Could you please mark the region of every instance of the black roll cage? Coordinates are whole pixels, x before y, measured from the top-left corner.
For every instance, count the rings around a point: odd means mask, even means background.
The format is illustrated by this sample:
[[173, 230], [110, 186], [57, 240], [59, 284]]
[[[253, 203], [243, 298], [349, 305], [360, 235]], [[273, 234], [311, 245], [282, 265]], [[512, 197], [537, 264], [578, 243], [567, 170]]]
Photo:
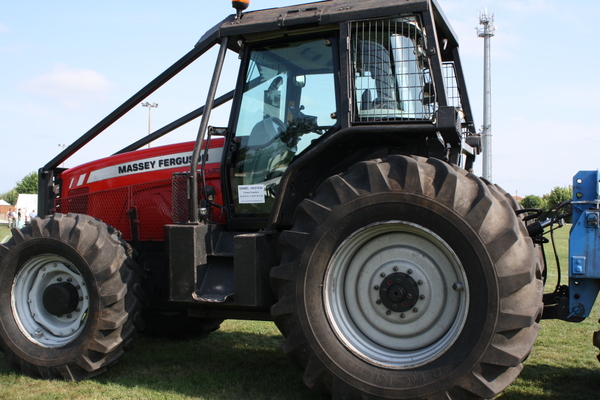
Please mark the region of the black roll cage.
[[[64, 169], [60, 165], [150, 95], [217, 44], [221, 43], [221, 49], [205, 105], [200, 107], [118, 151], [114, 155], [136, 150], [199, 117], [203, 117], [196, 141], [190, 175], [195, 178], [200, 149], [207, 127], [209, 111], [235, 98], [233, 90], [215, 99], [216, 87], [227, 48], [239, 54], [245, 41], [263, 40], [297, 33], [298, 29], [308, 32], [323, 31], [323, 27], [336, 25], [342, 34], [347, 33], [347, 21], [386, 17], [410, 13], [420, 13], [425, 16], [423, 21], [425, 29], [438, 36], [443, 36], [446, 44], [443, 49], [438, 46], [439, 40], [436, 36], [430, 41], [436, 45], [426, 50], [433, 56], [454, 61], [458, 71], [458, 84], [461, 88], [463, 113], [467, 128], [470, 132], [475, 133], [471, 110], [466, 91], [466, 87], [458, 55], [458, 43], [455, 35], [435, 0], [332, 0], [244, 13], [239, 20], [232, 14], [205, 33], [190, 51], [66, 148], [38, 171], [38, 207], [40, 215], [51, 214], [56, 195], [54, 186], [61, 187], [59, 176]], [[197, 195], [191, 195], [190, 222], [198, 222], [198, 206]], [[434, 81], [438, 87], [443, 87], [444, 81], [440, 68], [434, 68]], [[346, 108], [348, 100], [343, 97], [348, 94], [345, 89], [341, 97], [342, 107]], [[349, 121], [341, 120], [342, 127], [350, 127]], [[440, 106], [447, 104], [444, 94], [440, 100]], [[190, 179], [190, 185], [197, 185], [197, 179]], [[453, 115], [445, 122], [454, 124]], [[344, 59], [339, 67], [346, 70]], [[191, 194], [198, 193], [192, 186]], [[282, 204], [278, 203], [275, 214]]]

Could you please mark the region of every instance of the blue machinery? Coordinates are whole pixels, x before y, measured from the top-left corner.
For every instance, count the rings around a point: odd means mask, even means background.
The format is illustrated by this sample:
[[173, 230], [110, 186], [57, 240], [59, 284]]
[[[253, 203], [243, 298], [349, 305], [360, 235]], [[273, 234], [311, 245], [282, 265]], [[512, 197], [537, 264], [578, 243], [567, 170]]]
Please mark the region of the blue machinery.
[[600, 211], [599, 207], [600, 183], [600, 175], [598, 171], [579, 171], [573, 179], [573, 198], [571, 202], [573, 219], [573, 225], [570, 233], [569, 246], [569, 303], [567, 320], [580, 320], [588, 316], [593, 306], [600, 288]]
[[[573, 179], [573, 198], [555, 207], [553, 216], [545, 221], [532, 223], [528, 227], [531, 236], [537, 243], [544, 243], [548, 241], [542, 237], [544, 228], [549, 227], [552, 231], [552, 225], [571, 215], [573, 223], [570, 233], [569, 242], [569, 285], [561, 285], [560, 266], [558, 264], [558, 283], [554, 292], [544, 295], [544, 310], [543, 319], [559, 319], [571, 322], [581, 322], [589, 315], [600, 289], [600, 171], [579, 171]], [[559, 214], [570, 206], [572, 210]]]

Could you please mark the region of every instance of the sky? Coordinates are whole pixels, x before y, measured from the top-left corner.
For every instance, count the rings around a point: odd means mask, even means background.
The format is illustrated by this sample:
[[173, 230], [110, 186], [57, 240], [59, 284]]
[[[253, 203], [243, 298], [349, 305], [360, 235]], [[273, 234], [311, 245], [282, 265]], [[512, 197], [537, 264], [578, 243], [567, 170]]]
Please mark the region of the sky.
[[[3, 2], [0, 9], [0, 194], [9, 191], [26, 175], [37, 170], [57, 155], [65, 144], [70, 144], [190, 50], [206, 31], [233, 12], [230, 0], [179, 0], [169, 1], [107, 0], [100, 2], [27, 0]], [[476, 125], [479, 131], [483, 122], [483, 39], [478, 37], [479, 15], [484, 11], [494, 15], [495, 35], [491, 40], [492, 66], [492, 181], [514, 195], [547, 194], [555, 187], [571, 185], [573, 176], [580, 170], [600, 169], [596, 95], [600, 90], [597, 68], [600, 63], [600, 52], [595, 42], [600, 4], [597, 0], [579, 0], [575, 9], [570, 2], [555, 0], [437, 0], [459, 38], [461, 57]], [[194, 64], [165, 87], [144, 100], [159, 105], [151, 111], [153, 131], [204, 104], [214, 64], [213, 55]], [[110, 155], [148, 133], [149, 109], [140, 105], [65, 163], [69, 167]], [[158, 145], [195, 139], [199, 124], [198, 119], [152, 145]], [[218, 93], [226, 93], [235, 83], [237, 58], [228, 56]], [[297, 4], [298, 0], [251, 0], [250, 10]], [[221, 107], [212, 114], [211, 125], [226, 126], [228, 109]], [[474, 173], [482, 175], [480, 156]]]

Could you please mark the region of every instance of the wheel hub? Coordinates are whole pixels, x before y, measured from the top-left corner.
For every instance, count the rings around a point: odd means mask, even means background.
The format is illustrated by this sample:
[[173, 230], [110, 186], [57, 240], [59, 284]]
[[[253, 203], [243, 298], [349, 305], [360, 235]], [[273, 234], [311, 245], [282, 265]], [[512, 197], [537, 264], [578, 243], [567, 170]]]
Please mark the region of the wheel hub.
[[78, 269], [66, 259], [54, 254], [40, 254], [27, 261], [15, 278], [12, 289], [12, 300], [13, 314], [21, 330], [29, 340], [44, 347], [53, 348], [60, 347], [74, 340], [84, 329], [89, 311], [90, 303], [89, 294], [86, 283]]
[[79, 302], [79, 295], [75, 286], [68, 282], [61, 282], [52, 284], [45, 289], [43, 295], [43, 307], [51, 314], [57, 316], [61, 316], [75, 311]]
[[424, 364], [440, 356], [454, 343], [463, 326], [468, 308], [468, 287], [460, 261], [443, 239], [424, 227], [406, 221], [388, 221], [365, 226], [352, 234], [339, 246], [329, 263], [325, 279], [325, 305], [329, 320], [342, 343], [358, 356], [376, 365], [385, 365], [390, 368], [405, 369]]
[[389, 310], [393, 312], [403, 312], [412, 309], [418, 301], [420, 295], [417, 282], [408, 274], [400, 272], [396, 272], [389, 275], [384, 278], [380, 285], [379, 292], [380, 299], [383, 305]]

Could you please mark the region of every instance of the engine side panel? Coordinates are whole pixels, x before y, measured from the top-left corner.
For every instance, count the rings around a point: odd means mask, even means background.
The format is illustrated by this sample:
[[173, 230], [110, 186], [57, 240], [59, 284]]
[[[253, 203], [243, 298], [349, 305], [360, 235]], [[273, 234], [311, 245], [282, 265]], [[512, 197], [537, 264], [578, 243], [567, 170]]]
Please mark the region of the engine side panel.
[[[183, 174], [189, 171], [194, 143], [187, 142], [136, 151], [105, 158], [66, 170], [60, 176], [62, 183], [60, 197], [55, 200], [54, 211], [64, 213], [80, 213], [93, 216], [120, 230], [125, 240], [156, 241], [164, 240], [164, 225], [185, 221], [187, 214], [187, 180], [181, 176], [174, 179], [174, 174]], [[205, 168], [206, 184], [215, 188], [214, 203], [223, 205], [220, 183], [220, 163], [223, 151], [223, 139], [217, 138], [211, 141]], [[218, 209], [213, 211], [219, 216]]]

